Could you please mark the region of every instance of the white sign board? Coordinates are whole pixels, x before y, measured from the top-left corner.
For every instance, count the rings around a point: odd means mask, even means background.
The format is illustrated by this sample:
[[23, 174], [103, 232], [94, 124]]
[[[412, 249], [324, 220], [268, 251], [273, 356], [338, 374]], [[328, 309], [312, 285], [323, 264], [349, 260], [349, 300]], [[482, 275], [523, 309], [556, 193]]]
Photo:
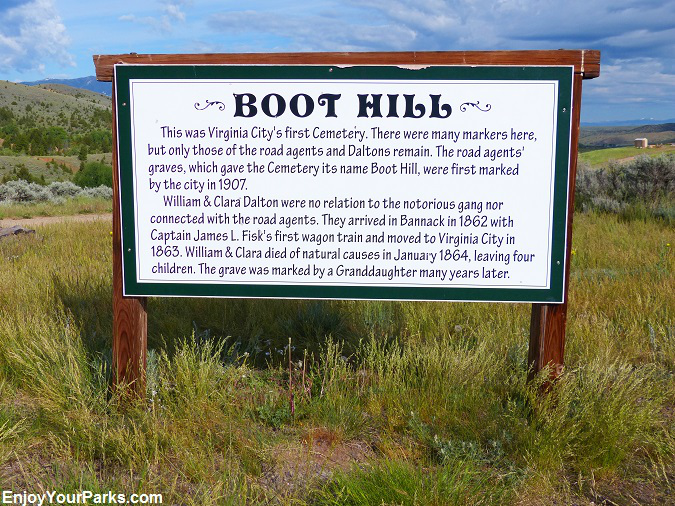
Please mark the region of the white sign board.
[[387, 67], [262, 67], [222, 66], [191, 67], [116, 66], [123, 230], [125, 294], [162, 295], [531, 301], [560, 302], [562, 297], [571, 105], [572, 67], [436, 67], [416, 71]]

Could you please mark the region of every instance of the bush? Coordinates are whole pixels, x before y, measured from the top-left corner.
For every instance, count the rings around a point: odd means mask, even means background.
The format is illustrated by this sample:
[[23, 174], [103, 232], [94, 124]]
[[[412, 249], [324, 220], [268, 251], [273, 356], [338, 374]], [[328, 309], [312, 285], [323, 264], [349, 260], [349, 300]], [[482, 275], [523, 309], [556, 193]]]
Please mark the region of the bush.
[[601, 194], [600, 181], [598, 175], [598, 171], [592, 168], [588, 162], [579, 162], [577, 167], [575, 197], [575, 207], [580, 210], [584, 210], [590, 205], [593, 198]]
[[113, 191], [111, 187], [103, 185], [93, 188], [85, 188], [80, 192], [79, 196], [83, 197], [94, 198], [112, 199]]
[[[595, 170], [585, 163], [579, 163], [577, 171], [575, 207], [580, 210], [595, 210], [622, 214], [629, 213], [627, 217], [644, 216], [671, 216], [675, 211], [675, 154], [664, 154], [656, 157], [642, 155], [629, 162], [623, 163], [612, 161], [605, 167]], [[636, 214], [636, 208], [641, 212]]]
[[112, 199], [112, 189], [106, 186], [100, 186], [93, 188], [82, 188], [70, 182], [54, 182], [47, 186], [43, 186], [22, 180], [14, 180], [0, 185], [0, 204], [5, 204], [47, 202], [58, 204], [63, 203], [66, 199], [78, 197], [93, 198]]
[[13, 189], [10, 185], [6, 184], [0, 184], [0, 203], [5, 202], [9, 202], [12, 200], [14, 193]]
[[626, 187], [624, 191], [628, 200], [651, 201], [664, 198], [672, 198], [675, 193], [675, 154], [652, 157], [641, 155], [624, 166]]
[[102, 162], [87, 162], [81, 170], [74, 175], [73, 182], [79, 186], [85, 188], [93, 188], [101, 186], [106, 186], [112, 189], [112, 167]]
[[0, 186], [0, 201], [6, 201], [12, 203], [20, 203], [43, 202], [50, 200], [51, 194], [46, 188], [35, 183], [31, 183], [24, 180], [9, 181]]
[[64, 182], [54, 182], [50, 184], [47, 188], [53, 196], [58, 197], [74, 197], [79, 195], [82, 190], [82, 188], [69, 181]]

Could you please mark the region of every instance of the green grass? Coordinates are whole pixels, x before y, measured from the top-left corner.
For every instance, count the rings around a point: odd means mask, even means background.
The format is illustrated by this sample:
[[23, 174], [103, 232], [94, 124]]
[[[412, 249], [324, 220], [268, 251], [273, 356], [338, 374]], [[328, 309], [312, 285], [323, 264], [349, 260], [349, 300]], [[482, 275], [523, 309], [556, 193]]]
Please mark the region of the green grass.
[[41, 203], [21, 204], [0, 204], [0, 219], [25, 219], [41, 217], [60, 216], [67, 216], [87, 214], [100, 214], [112, 212], [112, 201], [107, 199], [78, 197], [65, 200], [65, 202], [57, 204], [45, 202]]
[[605, 165], [611, 160], [620, 160], [641, 155], [656, 156], [665, 153], [671, 153], [675, 152], [675, 146], [669, 145], [664, 145], [658, 147], [654, 146], [647, 149], [640, 149], [632, 146], [615, 148], [596, 149], [579, 153], [579, 161], [586, 162], [595, 167]]
[[[108, 222], [38, 226], [36, 235], [0, 242], [0, 484], [15, 490], [162, 492], [165, 504], [404, 505], [526, 504], [665, 504], [672, 503], [675, 468], [675, 261], [673, 228], [656, 221], [623, 221], [610, 215], [582, 214], [575, 216], [565, 373], [547, 396], [538, 395], [538, 382], [526, 384], [529, 304], [183, 299], [149, 299], [149, 340], [148, 392], [146, 401], [127, 405], [109, 391], [111, 344], [111, 241]], [[293, 344], [294, 414], [289, 408], [287, 338]]]

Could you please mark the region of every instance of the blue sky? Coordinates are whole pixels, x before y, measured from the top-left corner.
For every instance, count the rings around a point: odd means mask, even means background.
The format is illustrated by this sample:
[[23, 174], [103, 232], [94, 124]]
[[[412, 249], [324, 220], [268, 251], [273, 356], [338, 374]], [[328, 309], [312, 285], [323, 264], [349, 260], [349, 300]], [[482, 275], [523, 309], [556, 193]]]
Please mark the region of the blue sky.
[[0, 0], [0, 79], [15, 81], [80, 77], [94, 74], [92, 54], [307, 51], [501, 50], [514, 49], [598, 49], [602, 51], [601, 78], [585, 82], [581, 117], [585, 121], [650, 118], [663, 119], [675, 118], [675, 0], [566, 0], [360, 0], [279, 1], [249, 0], [245, 2], [199, 0]]

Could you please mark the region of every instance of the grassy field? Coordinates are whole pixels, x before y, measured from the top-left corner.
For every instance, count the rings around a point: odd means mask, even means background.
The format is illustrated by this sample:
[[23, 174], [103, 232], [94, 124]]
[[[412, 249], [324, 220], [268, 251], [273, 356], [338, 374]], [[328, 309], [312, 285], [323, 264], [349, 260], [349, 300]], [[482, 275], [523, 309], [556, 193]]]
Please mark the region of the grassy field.
[[[36, 235], [0, 241], [0, 482], [4, 489], [71, 492], [163, 493], [164, 504], [421, 505], [675, 504], [675, 233], [661, 222], [622, 221], [610, 215], [579, 214], [575, 220], [565, 372], [548, 396], [538, 396], [538, 383], [526, 384], [529, 304], [510, 304], [184, 299], [149, 299], [148, 400], [127, 406], [109, 392], [111, 324], [111, 249], [110, 222], [39, 227]], [[289, 391], [289, 348], [292, 354], [293, 411]]]
[[60, 204], [53, 204], [48, 202], [28, 204], [0, 204], [0, 220], [5, 219], [25, 219], [55, 216], [68, 216], [88, 214], [103, 214], [112, 212], [112, 201], [100, 198], [71, 198]]
[[661, 146], [656, 146], [645, 149], [636, 148], [632, 146], [615, 148], [596, 149], [579, 153], [579, 161], [588, 163], [595, 167], [599, 167], [605, 165], [612, 160], [619, 160], [631, 159], [634, 157], [642, 155], [655, 156], [666, 153], [675, 153], [675, 146], [671, 145], [663, 145]]

